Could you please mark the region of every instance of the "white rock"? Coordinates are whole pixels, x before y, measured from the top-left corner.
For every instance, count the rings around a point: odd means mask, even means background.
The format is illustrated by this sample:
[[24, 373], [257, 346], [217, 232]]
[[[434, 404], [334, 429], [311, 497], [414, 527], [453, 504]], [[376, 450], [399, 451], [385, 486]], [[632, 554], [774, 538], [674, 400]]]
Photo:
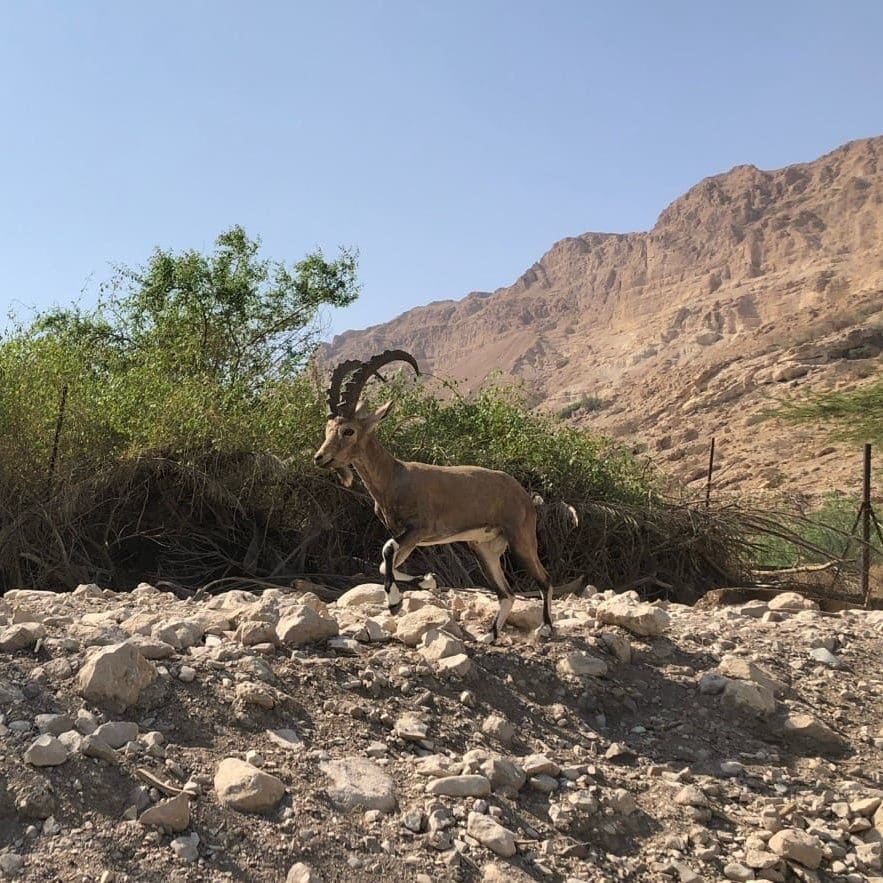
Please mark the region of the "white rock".
[[332, 617], [321, 615], [310, 607], [304, 605], [299, 607], [279, 620], [276, 627], [276, 634], [279, 641], [284, 644], [291, 646], [300, 646], [325, 640], [338, 634], [338, 624]]
[[61, 765], [68, 759], [69, 753], [67, 747], [55, 737], [47, 733], [38, 737], [27, 750], [24, 755], [24, 761], [30, 765], [40, 767]]
[[127, 743], [136, 740], [138, 737], [139, 729], [137, 724], [133, 722], [119, 721], [112, 721], [100, 725], [93, 731], [93, 735], [102, 740], [109, 746], [114, 749], [122, 748]]
[[198, 833], [194, 832], [187, 836], [175, 838], [170, 842], [170, 848], [178, 859], [190, 863], [196, 862], [199, 856], [198, 851], [199, 838]]
[[346, 592], [338, 598], [336, 603], [338, 608], [343, 608], [369, 606], [385, 606], [387, 602], [387, 596], [383, 585], [378, 583], [365, 583], [356, 586]]
[[360, 807], [364, 809], [374, 809], [385, 813], [394, 812], [396, 805], [396, 793], [395, 784], [391, 777], [376, 764], [366, 759], [357, 757], [321, 762], [318, 768], [332, 781], [327, 788], [327, 793], [334, 804], [344, 810]]
[[130, 643], [121, 643], [91, 651], [77, 678], [78, 687], [82, 696], [88, 700], [120, 711], [136, 703], [142, 689], [150, 685], [156, 677], [156, 669]]
[[514, 832], [504, 827], [494, 819], [489, 816], [470, 811], [467, 823], [467, 833], [496, 854], [505, 857], [512, 857], [516, 852], [515, 837]]
[[46, 636], [46, 627], [40, 622], [20, 622], [0, 630], [0, 651], [17, 652], [34, 646], [36, 642]]
[[464, 678], [470, 673], [472, 664], [468, 655], [464, 653], [442, 658], [435, 663], [435, 671], [442, 677]]
[[285, 793], [285, 788], [281, 780], [237, 758], [226, 758], [218, 764], [214, 779], [214, 787], [220, 802], [224, 805], [244, 812], [265, 813], [275, 808]]
[[823, 852], [821, 841], [816, 837], [802, 830], [794, 828], [786, 828], [771, 837], [768, 844], [769, 848], [774, 854], [798, 863], [810, 869], [817, 869], [821, 863]]
[[558, 661], [557, 668], [559, 675], [566, 677], [604, 677], [608, 672], [608, 665], [604, 660], [583, 651], [578, 650], [570, 652]]
[[776, 703], [772, 692], [767, 688], [749, 681], [733, 680], [728, 679], [724, 688], [721, 701], [724, 706], [739, 712], [765, 717], [770, 715], [775, 711]]
[[290, 867], [285, 879], [285, 883], [322, 883], [322, 878], [308, 865], [302, 862], [298, 862]]
[[485, 797], [491, 793], [491, 783], [484, 775], [453, 775], [435, 779], [427, 784], [426, 792], [432, 795], [439, 796], [464, 797]]
[[419, 651], [424, 658], [434, 662], [452, 656], [466, 653], [466, 648], [462, 641], [448, 634], [437, 629], [430, 629], [422, 635]]
[[449, 611], [443, 608], [432, 605], [425, 605], [419, 609], [401, 616], [397, 619], [396, 638], [408, 646], [415, 647], [419, 644], [424, 634], [432, 629], [441, 630], [457, 636], [461, 634]]
[[819, 606], [817, 602], [805, 598], [797, 592], [785, 592], [777, 595], [768, 601], [767, 605], [770, 610], [785, 611], [818, 610]]
[[179, 832], [186, 830], [190, 823], [190, 801], [185, 795], [181, 794], [166, 800], [163, 800], [145, 810], [139, 817], [141, 824], [151, 827], [158, 827], [168, 831]]
[[645, 636], [656, 636], [664, 634], [670, 627], [670, 618], [667, 612], [661, 608], [644, 602], [634, 602], [623, 596], [616, 596], [601, 603], [597, 608], [596, 617], [600, 622], [617, 625], [636, 635]]

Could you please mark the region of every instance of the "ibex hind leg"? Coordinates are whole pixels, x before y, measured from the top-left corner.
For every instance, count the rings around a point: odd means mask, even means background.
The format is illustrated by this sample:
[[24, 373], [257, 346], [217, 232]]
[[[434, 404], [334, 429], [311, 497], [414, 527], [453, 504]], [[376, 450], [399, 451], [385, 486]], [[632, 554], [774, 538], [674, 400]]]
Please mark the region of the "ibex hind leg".
[[543, 604], [543, 624], [539, 634], [543, 637], [550, 637], [554, 628], [551, 613], [551, 602], [552, 588], [548, 574], [539, 559], [535, 534], [531, 534], [511, 544], [511, 550], [515, 558], [528, 573], [538, 583]]
[[486, 580], [496, 592], [499, 600], [499, 608], [490, 630], [482, 639], [485, 643], [495, 643], [514, 605], [514, 595], [502, 569], [501, 558], [507, 546], [507, 542], [502, 538], [498, 538], [491, 541], [482, 543], [472, 542], [468, 544], [475, 555]]

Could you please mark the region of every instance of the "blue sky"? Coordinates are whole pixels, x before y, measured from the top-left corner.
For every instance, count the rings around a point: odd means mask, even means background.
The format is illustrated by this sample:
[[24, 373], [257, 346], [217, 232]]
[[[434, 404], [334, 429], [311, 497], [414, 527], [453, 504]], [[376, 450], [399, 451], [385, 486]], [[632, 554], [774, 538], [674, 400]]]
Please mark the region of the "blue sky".
[[331, 254], [340, 243], [360, 249], [363, 295], [355, 306], [329, 317], [331, 332], [374, 324], [418, 304], [509, 284], [557, 239], [589, 230], [617, 232], [649, 228], [665, 205], [699, 179], [744, 162], [770, 169], [814, 158], [847, 140], [883, 133], [883, 2], [863, 2], [593, 2], [335, 2], [50, 2], [6, 3], [0, 27], [0, 105], [3, 120], [0, 177], [0, 304], [21, 314], [53, 304], [90, 303], [115, 262], [142, 264], [155, 246], [209, 248], [218, 232], [236, 223], [262, 238], [269, 256], [293, 261], [318, 245]]

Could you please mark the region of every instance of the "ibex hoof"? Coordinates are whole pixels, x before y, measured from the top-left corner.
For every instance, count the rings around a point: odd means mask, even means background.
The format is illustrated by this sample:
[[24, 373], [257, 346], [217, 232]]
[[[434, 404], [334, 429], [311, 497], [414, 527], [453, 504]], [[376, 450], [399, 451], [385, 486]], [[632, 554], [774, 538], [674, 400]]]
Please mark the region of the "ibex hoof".
[[402, 608], [402, 602], [400, 599], [397, 603], [388, 605], [388, 609], [391, 614], [396, 615], [400, 613]]
[[438, 582], [435, 573], [426, 573], [419, 581], [419, 586], [421, 589], [433, 591], [438, 588]]
[[535, 633], [538, 640], [545, 640], [549, 639], [553, 636], [554, 632], [553, 628], [549, 624], [544, 624], [538, 628]]

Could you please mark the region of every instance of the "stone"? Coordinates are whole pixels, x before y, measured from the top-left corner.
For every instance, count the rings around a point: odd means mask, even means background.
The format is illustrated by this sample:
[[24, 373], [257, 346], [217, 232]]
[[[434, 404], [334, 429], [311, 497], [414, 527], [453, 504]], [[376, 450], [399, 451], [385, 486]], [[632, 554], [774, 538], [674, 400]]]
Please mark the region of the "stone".
[[84, 756], [102, 760], [111, 763], [116, 763], [118, 760], [116, 753], [113, 748], [102, 739], [93, 734], [90, 734], [82, 737], [79, 746], [79, 750]]
[[492, 757], [482, 763], [480, 769], [482, 774], [487, 777], [491, 784], [492, 791], [517, 792], [524, 786], [527, 778], [523, 769], [512, 761], [501, 757]]
[[23, 856], [11, 852], [0, 855], [0, 873], [8, 877], [15, 877], [23, 868], [25, 864]]
[[506, 747], [511, 746], [515, 738], [515, 729], [509, 721], [501, 715], [496, 713], [487, 716], [482, 723], [481, 731], [485, 734], [496, 740]]
[[220, 802], [224, 805], [242, 812], [265, 813], [274, 809], [285, 794], [285, 788], [281, 780], [237, 758], [226, 758], [218, 764], [214, 779], [214, 787]]
[[543, 754], [533, 754], [521, 758], [521, 765], [526, 775], [529, 777], [540, 775], [546, 775], [557, 777], [560, 773], [560, 765]]
[[776, 703], [773, 694], [769, 689], [753, 682], [737, 680], [727, 680], [722, 694], [721, 701], [724, 706], [738, 712], [764, 717], [771, 715], [775, 711]]
[[262, 620], [247, 620], [239, 623], [236, 632], [236, 639], [244, 646], [254, 646], [267, 643], [272, 644], [277, 643], [276, 623]]
[[196, 645], [203, 637], [205, 630], [204, 626], [195, 619], [172, 619], [168, 620], [162, 620], [153, 625], [149, 635], [156, 640], [169, 644], [179, 651]]
[[73, 729], [74, 724], [72, 720], [68, 715], [58, 714], [40, 714], [36, 716], [35, 721], [37, 728], [41, 733], [48, 733], [49, 735], [58, 736]]
[[432, 605], [426, 605], [412, 612], [406, 614], [398, 618], [395, 637], [407, 646], [416, 647], [420, 642], [424, 634], [431, 630], [443, 631], [457, 637], [462, 633], [448, 610]]
[[331, 781], [326, 790], [331, 800], [338, 808], [346, 810], [358, 807], [369, 810], [374, 809], [386, 813], [395, 811], [397, 799], [395, 784], [392, 778], [376, 764], [366, 759], [357, 757], [349, 757], [338, 760], [333, 760], [320, 763], [319, 768]]
[[534, 631], [543, 625], [543, 607], [540, 601], [529, 600], [518, 598], [515, 602], [506, 622], [507, 625], [522, 631]]
[[818, 647], [811, 650], [809, 654], [810, 658], [814, 661], [833, 669], [841, 668], [841, 659], [825, 647]]
[[114, 710], [121, 711], [137, 702], [141, 691], [152, 683], [156, 676], [156, 669], [130, 643], [120, 643], [92, 650], [77, 678], [78, 689], [84, 698], [99, 705], [105, 705]]
[[69, 754], [67, 747], [54, 736], [45, 734], [38, 737], [24, 753], [24, 762], [39, 767], [62, 765], [68, 758]]
[[125, 641], [135, 647], [145, 659], [152, 660], [168, 659], [175, 655], [176, 649], [170, 644], [149, 635], [134, 634]]
[[577, 677], [604, 677], [608, 671], [608, 666], [605, 661], [586, 652], [576, 650], [567, 654], [559, 660], [556, 667], [559, 675]]
[[0, 680], [0, 706], [15, 704], [24, 700], [24, 693], [16, 686], [9, 682]]
[[138, 819], [141, 824], [151, 827], [157, 827], [167, 831], [178, 832], [186, 830], [190, 823], [190, 801], [183, 793], [169, 799], [160, 801], [154, 805], [142, 812]]
[[250, 704], [268, 710], [272, 709], [276, 703], [275, 695], [270, 688], [258, 683], [250, 681], [246, 681], [236, 685], [235, 692], [236, 699], [243, 704]]
[[322, 878], [308, 864], [301, 862], [297, 862], [290, 867], [285, 878], [285, 883], [323, 883]]
[[628, 816], [637, 811], [638, 807], [634, 798], [628, 790], [621, 788], [617, 788], [606, 799], [607, 805], [615, 812], [619, 814]]
[[811, 748], [824, 753], [840, 753], [848, 748], [848, 743], [840, 736], [824, 723], [808, 713], [789, 713], [782, 724], [783, 734], [787, 741], [807, 748]]
[[277, 746], [287, 751], [301, 751], [303, 748], [303, 742], [297, 732], [289, 728], [278, 728], [276, 729], [267, 729], [266, 734], [270, 741]]
[[619, 626], [632, 633], [641, 636], [658, 636], [664, 634], [670, 627], [670, 618], [667, 612], [661, 608], [645, 602], [634, 602], [624, 596], [620, 595], [604, 601], [597, 607], [596, 616], [599, 622]]
[[189, 863], [193, 863], [197, 861], [199, 857], [198, 849], [199, 839], [198, 833], [194, 832], [187, 836], [175, 838], [170, 842], [170, 847], [172, 851], [178, 859]]
[[428, 729], [428, 724], [425, 716], [417, 712], [404, 712], [397, 720], [394, 727], [394, 733], [404, 740], [411, 742], [420, 742], [426, 740], [429, 734]]
[[435, 664], [435, 669], [438, 675], [442, 677], [464, 678], [470, 673], [472, 664], [469, 656], [464, 653], [439, 659]]
[[819, 606], [817, 602], [805, 598], [797, 592], [784, 592], [775, 596], [766, 603], [769, 610], [784, 611], [818, 610]]
[[425, 789], [428, 794], [436, 796], [467, 797], [487, 797], [491, 792], [491, 783], [485, 775], [468, 774], [447, 776], [435, 779], [427, 784]]
[[19, 622], [0, 630], [0, 651], [11, 652], [16, 652], [33, 647], [37, 641], [45, 637], [47, 633], [44, 624], [37, 622]]
[[624, 664], [630, 664], [632, 660], [632, 649], [630, 641], [623, 635], [612, 632], [603, 632], [597, 636], [608, 651], [620, 662]]
[[474, 812], [470, 812], [467, 821], [467, 833], [476, 840], [496, 854], [507, 858], [515, 855], [516, 851], [515, 837], [514, 832], [504, 827], [492, 817]]
[[732, 862], [725, 865], [723, 871], [724, 876], [727, 880], [738, 881], [750, 881], [756, 879], [753, 870], [741, 864]]
[[769, 849], [776, 855], [789, 860], [794, 861], [810, 869], [815, 869], [820, 866], [823, 854], [822, 844], [818, 837], [813, 836], [802, 830], [794, 828], [786, 828], [773, 834], [768, 843]]
[[114, 749], [122, 748], [125, 744], [138, 738], [139, 729], [137, 724], [133, 722], [119, 721], [112, 721], [99, 725], [92, 735], [102, 740], [109, 746]]
[[438, 629], [430, 629], [422, 635], [419, 651], [424, 658], [434, 663], [444, 658], [466, 653], [466, 648], [462, 641]]
[[368, 606], [387, 606], [387, 596], [383, 585], [378, 583], [365, 583], [356, 586], [346, 592], [338, 598], [336, 603], [338, 608], [346, 608]]
[[310, 607], [303, 605], [281, 618], [276, 626], [276, 635], [279, 642], [291, 646], [301, 646], [312, 643], [316, 643], [337, 635], [339, 631], [337, 622], [329, 616], [324, 616], [318, 613]]
[[766, 670], [750, 661], [738, 656], [728, 654], [723, 657], [717, 668], [718, 672], [725, 677], [741, 680], [752, 681], [770, 692], [775, 696], [780, 696], [786, 692], [786, 687]]
[[708, 807], [710, 804], [708, 798], [697, 785], [687, 785], [678, 792], [674, 797], [674, 801], [677, 805], [697, 807]]

